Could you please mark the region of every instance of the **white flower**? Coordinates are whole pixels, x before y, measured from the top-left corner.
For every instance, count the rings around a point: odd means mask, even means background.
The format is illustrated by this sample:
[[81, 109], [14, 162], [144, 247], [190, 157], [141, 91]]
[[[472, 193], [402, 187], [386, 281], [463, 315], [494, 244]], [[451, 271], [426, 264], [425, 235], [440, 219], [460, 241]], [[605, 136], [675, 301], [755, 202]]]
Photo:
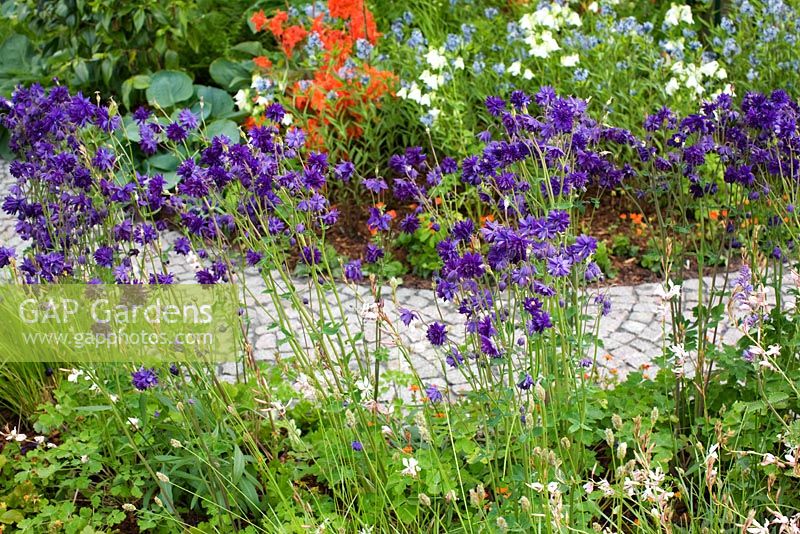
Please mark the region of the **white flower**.
[[132, 504], [128, 503], [124, 503], [123, 505], [122, 503], [122, 509], [127, 512], [132, 512], [136, 511], [136, 506]]
[[371, 383], [368, 378], [364, 377], [364, 378], [357, 380], [354, 384], [359, 391], [363, 394], [368, 394], [372, 389]]
[[447, 63], [447, 58], [443, 55], [444, 49], [442, 48], [436, 49], [430, 48], [428, 52], [425, 56], [425, 58], [430, 67], [436, 70], [443, 68]]
[[81, 463], [85, 464], [88, 463], [89, 459], [89, 456], [87, 455], [82, 455], [80, 459]]
[[234, 100], [239, 110], [245, 109], [248, 105], [248, 94], [242, 88], [234, 95]]
[[71, 369], [69, 374], [67, 378], [69, 382], [77, 382], [77, 380], [80, 376], [84, 375], [84, 371], [82, 370], [75, 369]]
[[550, 30], [546, 30], [538, 34], [532, 34], [526, 37], [525, 41], [530, 47], [530, 54], [535, 57], [542, 58], [547, 58], [553, 52], [561, 49]]
[[422, 469], [419, 466], [418, 462], [415, 458], [412, 457], [408, 458], [403, 458], [402, 462], [405, 468], [400, 473], [407, 476], [416, 477]]
[[463, 58], [459, 56], [455, 59], [453, 63], [453, 67], [458, 70], [462, 70], [465, 68], [465, 64]]
[[45, 442], [45, 439], [47, 439], [43, 436], [35, 436], [34, 439], [35, 442], [40, 445]]
[[130, 425], [135, 429], [138, 429], [139, 427], [140, 420], [137, 418], [133, 417], [129, 417], [127, 420]]
[[110, 394], [109, 397], [112, 403], [116, 403], [118, 400], [118, 396], [114, 394]]
[[527, 486], [532, 489], [538, 493], [541, 493], [544, 489], [544, 484], [537, 482], [533, 482], [535, 483], [526, 483]]
[[672, 282], [672, 280], [668, 280], [666, 286], [662, 285], [658, 286], [655, 291], [655, 295], [659, 300], [664, 301], [671, 301], [676, 297], [680, 296], [682, 287], [680, 284], [677, 285]]
[[677, 91], [679, 87], [679, 83], [675, 77], [672, 77], [668, 82], [665, 87], [665, 90], [666, 94], [671, 96]]
[[664, 23], [670, 26], [676, 26], [683, 22], [689, 24], [693, 24], [693, 18], [691, 8], [689, 5], [677, 5], [672, 3], [670, 8], [665, 15]]
[[704, 76], [710, 77], [715, 75], [719, 69], [719, 64], [717, 60], [712, 60], [702, 65], [699, 70]]
[[15, 426], [10, 433], [6, 434], [6, 441], [14, 441], [21, 442], [27, 440], [27, 435], [23, 433], [18, 433]]
[[280, 122], [285, 126], [290, 126], [293, 122], [293, 115], [289, 113], [285, 113], [283, 118]]
[[519, 61], [514, 61], [507, 69], [507, 73], [513, 76], [519, 76], [519, 75], [521, 71], [521, 62]]
[[172, 438], [174, 439], [170, 439], [170, 445], [175, 448], [181, 448], [184, 446], [183, 445], [179, 440]]
[[525, 80], [529, 80], [533, 79], [534, 75], [532, 71], [529, 69], [525, 69], [525, 70], [523, 73], [523, 77]]
[[399, 98], [403, 99], [407, 99], [408, 97], [408, 89], [404, 87], [402, 87], [397, 91], [396, 96]]
[[444, 79], [443, 75], [439, 74], [433, 74], [427, 69], [422, 72], [419, 78], [424, 84], [434, 91], [440, 87], [444, 84]]
[[165, 474], [161, 472], [156, 472], [156, 476], [158, 480], [164, 483], [169, 483], [170, 481], [169, 477]]
[[572, 67], [576, 66], [579, 62], [579, 54], [572, 54], [570, 55], [562, 56], [560, 62], [562, 66], [567, 67]]
[[394, 433], [392, 429], [388, 426], [384, 424], [381, 428], [381, 431], [384, 436], [390, 436], [394, 435]]

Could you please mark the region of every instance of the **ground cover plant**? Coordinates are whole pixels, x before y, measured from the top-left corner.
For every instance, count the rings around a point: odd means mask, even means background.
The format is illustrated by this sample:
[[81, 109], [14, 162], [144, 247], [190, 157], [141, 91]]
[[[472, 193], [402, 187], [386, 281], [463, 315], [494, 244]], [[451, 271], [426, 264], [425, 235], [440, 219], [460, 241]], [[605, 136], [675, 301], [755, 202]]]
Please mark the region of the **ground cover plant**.
[[[252, 59], [217, 62], [211, 76], [222, 88], [198, 84], [174, 69], [147, 73], [146, 104], [128, 111], [116, 101], [61, 83], [22, 85], [0, 103], [0, 121], [8, 132], [13, 182], [1, 205], [25, 246], [0, 245], [0, 271], [9, 286], [31, 289], [77, 283], [90, 295], [100, 285], [161, 286], [190, 283], [231, 287], [239, 300], [238, 327], [245, 336], [229, 351], [238, 379], [222, 380], [217, 365], [198, 358], [117, 364], [5, 363], [0, 371], [0, 524], [3, 530], [26, 532], [795, 532], [800, 531], [798, 345], [797, 197], [800, 106], [788, 71], [796, 7], [783, 2], [642, 6], [637, 3], [481, 3], [458, 1], [404, 6], [335, 1], [300, 7], [257, 6], [240, 13], [263, 42], [238, 50]], [[661, 348], [643, 370], [620, 378], [608, 370], [600, 327], [615, 307], [606, 285], [613, 249], [645, 260], [659, 278], [652, 304], [660, 311]], [[404, 253], [428, 279], [436, 299], [435, 309], [423, 309], [399, 289], [399, 254]], [[336, 237], [353, 209], [363, 212], [363, 240], [342, 252]], [[607, 243], [592, 236], [594, 217], [608, 222], [610, 198], [620, 209], [609, 215], [625, 233]], [[275, 336], [273, 349], [255, 345], [247, 335], [261, 327]], [[421, 367], [420, 352], [436, 363], [438, 379]], [[240, 128], [233, 100], [251, 117]], [[720, 334], [725, 324], [739, 332], [734, 340]], [[613, 71], [598, 68], [619, 61], [631, 62]], [[425, 334], [422, 343], [409, 341], [412, 329]]]

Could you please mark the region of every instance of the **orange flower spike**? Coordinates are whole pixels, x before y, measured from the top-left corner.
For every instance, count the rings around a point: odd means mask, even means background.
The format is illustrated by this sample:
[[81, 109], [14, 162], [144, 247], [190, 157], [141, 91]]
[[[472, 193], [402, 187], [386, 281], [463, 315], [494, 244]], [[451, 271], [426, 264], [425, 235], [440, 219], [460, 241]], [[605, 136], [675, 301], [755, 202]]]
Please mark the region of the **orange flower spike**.
[[404, 447], [403, 446], [402, 451], [407, 454], [411, 454], [413, 451], [413, 449], [411, 445], [408, 445]]
[[627, 215], [623, 213], [619, 215], [619, 218], [623, 220], [627, 219]]
[[709, 217], [710, 219], [715, 221], [719, 219], [719, 212], [716, 210], [711, 210], [709, 213]]
[[441, 205], [443, 201], [442, 197], [436, 197], [434, 200], [434, 202], [436, 206], [440, 206]]
[[263, 10], [259, 10], [251, 16], [250, 21], [253, 25], [256, 32], [261, 31], [264, 26], [266, 25], [268, 20]]
[[395, 219], [397, 216], [397, 214], [395, 210], [388, 210], [390, 211], [386, 212], [390, 217], [391, 219]]
[[416, 384], [412, 384], [409, 386], [409, 390], [413, 392], [416, 392], [420, 390], [419, 386]]

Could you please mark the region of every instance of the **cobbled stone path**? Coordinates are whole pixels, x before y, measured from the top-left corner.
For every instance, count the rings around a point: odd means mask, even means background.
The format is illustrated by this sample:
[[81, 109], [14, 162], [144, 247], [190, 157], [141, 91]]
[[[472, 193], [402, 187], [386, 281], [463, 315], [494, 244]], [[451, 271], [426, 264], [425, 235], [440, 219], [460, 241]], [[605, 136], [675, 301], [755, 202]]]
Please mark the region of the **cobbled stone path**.
[[[656, 368], [651, 363], [652, 359], [661, 354], [665, 343], [664, 332], [668, 325], [660, 308], [656, 292], [660, 284], [649, 283], [631, 286], [615, 285], [589, 290], [607, 295], [613, 303], [610, 314], [601, 318], [598, 333], [605, 347], [597, 353], [598, 362], [608, 374], [621, 377], [634, 370], [642, 370], [646, 376], [654, 374]], [[410, 349], [410, 362], [424, 381], [446, 387], [456, 392], [466, 386], [459, 371], [445, 368], [440, 354], [433, 350], [425, 337], [425, 325], [435, 320], [454, 326], [449, 328], [451, 335], [463, 330], [461, 317], [455, 309], [437, 302], [431, 290], [400, 287], [393, 293], [399, 306], [417, 311], [423, 321], [414, 321], [407, 329], [397, 319], [396, 305], [390, 288], [383, 288], [384, 312], [398, 326], [401, 342]], [[258, 360], [274, 361], [291, 353], [287, 344], [280, 343], [281, 334], [277, 328], [270, 328], [275, 316], [275, 308], [264, 294], [265, 282], [256, 270], [247, 270], [244, 283], [255, 299], [247, 307], [249, 321], [247, 337], [253, 348], [253, 355]], [[374, 322], [368, 318], [375, 311], [369, 288], [340, 286], [338, 292], [347, 322], [352, 331], [364, 330], [366, 339], [374, 339]], [[0, 211], [0, 245], [16, 247], [18, 254], [24, 246], [16, 234], [14, 218]], [[169, 268], [180, 282], [194, 283], [194, 270], [185, 257], [170, 252]], [[396, 348], [398, 340], [384, 333], [382, 345], [389, 349], [389, 359], [384, 368], [395, 370], [408, 370], [408, 363]], [[684, 282], [682, 295], [685, 311], [697, 304], [697, 279]], [[4, 198], [13, 182], [5, 162], [0, 161], [0, 198]], [[297, 293], [308, 300], [310, 309], [322, 304], [310, 296], [311, 288], [301, 280], [293, 280]], [[725, 323], [717, 334], [716, 343], [733, 343], [740, 335]], [[225, 379], [235, 379], [239, 370], [236, 363], [220, 364], [219, 373]], [[298, 316], [288, 301], [282, 308], [291, 320], [297, 321]], [[169, 245], [178, 235], [173, 232], [166, 232], [161, 239]], [[297, 327], [292, 331], [301, 332], [301, 328]], [[711, 279], [706, 279], [705, 284], [710, 285]]]

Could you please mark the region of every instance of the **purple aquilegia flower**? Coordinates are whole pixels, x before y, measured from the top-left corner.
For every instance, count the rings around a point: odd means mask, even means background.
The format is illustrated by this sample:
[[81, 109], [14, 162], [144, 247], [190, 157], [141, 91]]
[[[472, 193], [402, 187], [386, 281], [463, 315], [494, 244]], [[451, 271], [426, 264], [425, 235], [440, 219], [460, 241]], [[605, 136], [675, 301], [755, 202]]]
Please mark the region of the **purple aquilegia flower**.
[[178, 122], [182, 127], [187, 129], [192, 130], [196, 129], [199, 125], [198, 119], [190, 109], [184, 108], [179, 112], [178, 117]]
[[399, 313], [401, 322], [406, 326], [409, 326], [412, 321], [418, 318], [418, 315], [414, 312], [405, 308], [398, 308]]
[[362, 265], [361, 260], [356, 259], [351, 261], [344, 265], [343, 270], [344, 278], [348, 281], [357, 282], [363, 280], [364, 276], [362, 270]]
[[363, 451], [363, 444], [359, 441], [356, 440], [352, 441], [351, 446], [352, 450], [356, 452], [360, 452]]
[[517, 383], [517, 387], [525, 391], [529, 390], [534, 385], [534, 381], [532, 377], [528, 372], [526, 374], [521, 381]]
[[366, 246], [366, 250], [365, 255], [366, 262], [371, 264], [376, 263], [380, 259], [384, 257], [385, 253], [383, 249], [371, 243]]
[[158, 378], [154, 369], [141, 367], [138, 370], [131, 373], [132, 380], [132, 384], [137, 390], [144, 391], [158, 385]]
[[427, 332], [427, 339], [435, 346], [440, 346], [445, 344], [447, 340], [447, 331], [446, 327], [442, 323], [434, 322], [428, 327]]
[[603, 294], [599, 294], [594, 298], [594, 303], [601, 307], [601, 312], [603, 316], [607, 316], [611, 312], [612, 304], [611, 300], [608, 296]]
[[438, 403], [443, 400], [443, 396], [436, 385], [429, 385], [425, 390], [427, 397], [431, 403]]
[[14, 249], [10, 247], [0, 247], [0, 269], [10, 264], [11, 258], [15, 257], [16, 254]]

